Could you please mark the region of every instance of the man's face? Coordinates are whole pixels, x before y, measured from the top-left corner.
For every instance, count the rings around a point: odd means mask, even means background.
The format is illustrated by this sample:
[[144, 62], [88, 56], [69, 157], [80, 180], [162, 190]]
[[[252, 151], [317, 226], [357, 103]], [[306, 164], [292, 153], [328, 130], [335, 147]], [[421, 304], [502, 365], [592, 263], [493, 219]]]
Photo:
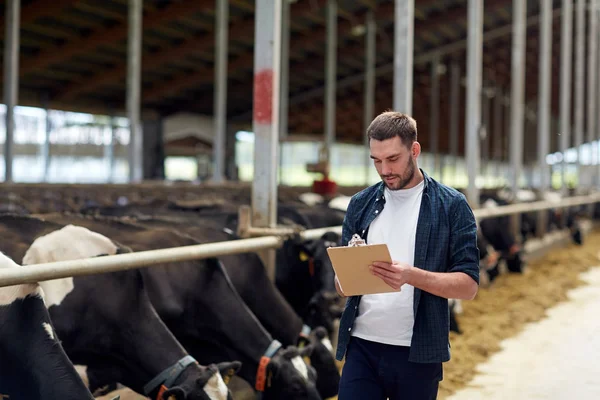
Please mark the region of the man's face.
[[420, 146], [416, 141], [409, 150], [401, 141], [398, 136], [382, 141], [370, 139], [370, 154], [379, 175], [387, 187], [391, 190], [399, 190], [404, 188], [410, 183], [416, 172], [416, 159], [419, 153]]

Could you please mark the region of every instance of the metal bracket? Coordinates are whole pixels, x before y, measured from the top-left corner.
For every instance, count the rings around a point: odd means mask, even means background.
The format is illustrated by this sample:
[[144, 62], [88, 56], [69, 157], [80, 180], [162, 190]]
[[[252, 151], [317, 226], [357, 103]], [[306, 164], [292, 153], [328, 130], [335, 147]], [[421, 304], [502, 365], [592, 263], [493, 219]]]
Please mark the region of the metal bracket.
[[285, 238], [292, 237], [307, 229], [301, 225], [290, 226], [262, 227], [256, 227], [252, 226], [252, 222], [251, 207], [246, 205], [238, 207], [238, 218], [237, 235], [241, 238], [247, 238], [265, 236], [279, 236]]

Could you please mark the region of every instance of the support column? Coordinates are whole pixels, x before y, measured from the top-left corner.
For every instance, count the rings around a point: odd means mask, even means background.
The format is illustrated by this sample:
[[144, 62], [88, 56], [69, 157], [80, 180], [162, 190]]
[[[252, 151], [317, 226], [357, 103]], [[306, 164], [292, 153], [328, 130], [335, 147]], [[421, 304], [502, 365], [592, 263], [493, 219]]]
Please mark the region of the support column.
[[433, 167], [431, 173], [436, 179], [441, 179], [439, 145], [439, 120], [440, 98], [440, 89], [439, 76], [440, 58], [437, 54], [431, 62], [431, 78], [430, 107], [430, 140], [431, 142], [430, 149], [433, 162]]
[[325, 140], [327, 152], [327, 158], [330, 163], [331, 155], [336, 133], [336, 94], [337, 72], [337, 0], [328, 0], [327, 7], [327, 44], [326, 67], [325, 119]]
[[476, 181], [480, 162], [479, 135], [481, 127], [481, 106], [480, 97], [482, 89], [482, 56], [483, 6], [483, 2], [479, 0], [469, 0], [468, 5], [468, 25], [467, 48], [467, 86], [466, 115], [466, 136], [465, 157], [467, 165], [468, 180], [467, 199], [471, 207], [475, 209], [479, 207], [479, 189], [476, 185]]
[[565, 196], [567, 192], [566, 172], [567, 164], [564, 156], [570, 144], [571, 120], [571, 80], [572, 36], [572, 0], [562, 0], [561, 28], [561, 55], [560, 78], [560, 137], [559, 150], [563, 155], [563, 160], [561, 163], [561, 190]]
[[13, 144], [15, 124], [14, 117], [14, 109], [18, 103], [19, 81], [19, 59], [20, 37], [20, 0], [5, 0], [5, 30], [4, 53], [4, 103], [6, 107], [5, 123], [6, 129], [6, 135], [4, 147], [5, 175], [5, 182], [12, 182], [13, 178]]
[[496, 164], [496, 168], [494, 175], [498, 178], [501, 174], [502, 152], [502, 145], [503, 147], [502, 139], [504, 135], [503, 130], [503, 118], [502, 114], [503, 108], [503, 94], [500, 88], [495, 88], [495, 95], [493, 99], [494, 114], [493, 121], [494, 126], [493, 131], [494, 135], [493, 144], [493, 158]]
[[510, 174], [511, 174], [509, 161], [510, 157], [510, 146], [509, 141], [511, 134], [511, 118], [512, 108], [510, 102], [510, 91], [504, 99], [503, 97], [504, 105], [506, 106], [505, 119], [505, 130], [506, 132], [504, 136], [503, 150], [504, 170], [505, 171], [504, 175], [507, 182], [507, 186], [510, 182]]
[[[584, 114], [585, 106], [584, 102], [585, 98], [585, 54], [585, 31], [586, 27], [585, 12], [586, 0], [577, 0], [576, 9], [576, 50], [575, 81], [575, 137], [574, 144], [577, 152], [576, 173], [580, 181], [582, 169], [581, 165], [582, 153], [582, 147], [584, 135]], [[581, 189], [579, 182], [577, 189]]]
[[413, 85], [414, 29], [414, 0], [395, 0], [394, 50], [394, 87], [393, 104], [394, 110], [400, 112], [412, 115]]
[[283, 1], [282, 6], [281, 33], [282, 37], [281, 50], [281, 71], [280, 94], [280, 141], [287, 138], [288, 134], [289, 94], [289, 56], [290, 34], [290, 1]]
[[365, 57], [366, 62], [365, 67], [364, 105], [363, 126], [363, 130], [365, 149], [365, 184], [368, 184], [369, 174], [372, 167], [372, 163], [370, 157], [369, 140], [366, 133], [369, 125], [374, 117], [375, 95], [376, 80], [375, 77], [376, 55], [376, 33], [377, 28], [373, 10], [368, 10], [366, 17]]
[[[513, 0], [513, 15], [512, 46], [511, 69], [511, 124], [510, 147], [510, 163], [512, 167], [511, 180], [511, 187], [514, 194], [519, 190], [519, 181], [522, 173], [523, 165], [524, 111], [525, 113], [524, 95], [525, 87], [524, 83], [525, 75], [525, 52], [526, 34], [525, 23], [527, 15], [526, 0]], [[513, 215], [512, 220], [512, 230], [515, 237], [519, 237], [520, 225], [520, 219], [519, 215]]]
[[[596, 52], [598, 61], [600, 61], [600, 0], [594, 0], [596, 18], [597, 22], [597, 52]], [[600, 148], [596, 154], [596, 161], [597, 165], [596, 174], [596, 188], [600, 188]], [[595, 127], [596, 131], [594, 135], [595, 139], [600, 142], [600, 112], [596, 112], [595, 114], [597, 118]], [[596, 82], [596, 107], [600, 106], [600, 72], [597, 72], [598, 74]]]
[[449, 128], [450, 132], [449, 143], [451, 159], [451, 163], [454, 167], [454, 175], [456, 176], [456, 169], [458, 157], [458, 148], [460, 116], [459, 114], [460, 106], [461, 74], [460, 66], [457, 60], [455, 59], [451, 62], [450, 71], [450, 99], [449, 116], [450, 126]]
[[[538, 82], [539, 91], [538, 104], [537, 148], [538, 162], [540, 174], [540, 192], [543, 193], [547, 192], [550, 186], [550, 169], [546, 162], [546, 157], [550, 151], [550, 134], [551, 128], [550, 124], [551, 112], [552, 54], [552, 15], [553, 7], [552, 0], [542, 0], [540, 4], [541, 8], [540, 25], [539, 35], [540, 39], [539, 69]], [[547, 223], [546, 221], [547, 211], [542, 211], [538, 213], [538, 224], [536, 229], [538, 237], [543, 236]]]
[[45, 114], [45, 135], [44, 142], [41, 149], [41, 155], [43, 166], [43, 181], [48, 183], [49, 179], [50, 155], [50, 136], [52, 129], [52, 125], [49, 110], [49, 97], [46, 93], [43, 99]]
[[141, 82], [142, 30], [142, 15], [143, 7], [142, 0], [129, 0], [128, 29], [128, 47], [127, 70], [127, 112], [129, 120], [130, 132], [129, 155], [129, 178], [131, 182], [140, 182], [143, 178], [143, 135], [140, 114]]
[[[254, 177], [252, 187], [252, 224], [257, 227], [275, 227], [277, 220], [277, 160], [279, 152], [279, 126], [281, 47], [282, 36], [281, 32], [282, 0], [256, 0], [255, 26], [253, 128], [255, 135], [254, 160]], [[269, 278], [274, 282], [275, 274], [275, 250], [268, 250], [259, 253], [264, 262]]]
[[480, 137], [481, 155], [481, 163], [480, 171], [484, 179], [486, 180], [490, 174], [490, 153], [489, 149], [491, 142], [491, 116], [490, 107], [491, 101], [489, 96], [488, 89], [484, 89], [482, 93], [482, 124], [483, 128], [482, 132], [485, 136]]
[[215, 50], [215, 73], [214, 106], [214, 121], [215, 135], [213, 141], [213, 173], [212, 180], [216, 182], [223, 182], [225, 179], [225, 146], [227, 123], [227, 84], [228, 62], [228, 32], [229, 10], [228, 0], [217, 0], [216, 19]]
[[[591, 159], [592, 165], [597, 158], [598, 148], [591, 143], [596, 140], [596, 132], [598, 128], [596, 124], [596, 116], [599, 114], [596, 108], [597, 104], [598, 62], [597, 64], [598, 40], [598, 4], [597, 0], [590, 0], [590, 3], [588, 16], [589, 20], [588, 41], [588, 61], [587, 74], [588, 78], [587, 93], [587, 116], [586, 141], [590, 144], [591, 150]], [[593, 178], [595, 169], [591, 166], [590, 170], [592, 175], [589, 182], [590, 188], [595, 184]]]
[[115, 116], [111, 117], [110, 136], [110, 141], [107, 147], [107, 154], [109, 161], [109, 182], [114, 184], [115, 178], [115, 168], [116, 160], [114, 150], [116, 142], [117, 122]]

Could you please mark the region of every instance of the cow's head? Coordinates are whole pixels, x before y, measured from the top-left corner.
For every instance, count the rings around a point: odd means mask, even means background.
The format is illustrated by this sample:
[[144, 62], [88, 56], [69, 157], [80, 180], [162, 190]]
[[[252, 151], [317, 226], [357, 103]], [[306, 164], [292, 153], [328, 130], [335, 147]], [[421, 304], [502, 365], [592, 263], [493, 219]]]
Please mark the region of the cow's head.
[[311, 327], [316, 327], [320, 326], [324, 327], [330, 336], [334, 334], [334, 320], [341, 317], [343, 310], [338, 304], [340, 297], [335, 291], [326, 291], [322, 290], [313, 295], [309, 302], [307, 312], [304, 318], [304, 322]]
[[211, 364], [205, 367], [199, 367], [203, 370], [199, 375], [195, 373], [194, 377], [186, 376], [184, 372], [171, 388], [161, 387], [156, 397], [157, 400], [232, 400], [231, 394], [227, 386], [229, 380], [239, 369], [242, 364], [238, 361], [232, 362], [225, 362], [217, 364]]
[[329, 398], [337, 395], [340, 378], [340, 374], [333, 356], [333, 348], [327, 332], [324, 327], [318, 327], [313, 329], [309, 337], [310, 342], [314, 349], [311, 354], [310, 359], [311, 366], [314, 367], [318, 374], [317, 379], [316, 386], [319, 393], [323, 398]]
[[[94, 399], [64, 351], [58, 338], [43, 300], [43, 290], [36, 284], [24, 284], [0, 288], [0, 361], [0, 393], [8, 399], [37, 398], [41, 393], [46, 398], [54, 398], [67, 400], [84, 399]], [[0, 269], [19, 266], [9, 258], [0, 252]]]
[[[334, 232], [327, 232], [317, 239], [309, 241], [304, 241], [298, 244], [299, 257], [301, 261], [306, 260], [313, 263], [314, 267], [311, 269], [310, 264], [308, 265], [314, 284], [315, 290], [330, 290], [335, 291], [334, 280], [335, 273], [326, 249], [332, 247], [336, 247], [340, 241], [340, 236]], [[302, 256], [304, 252], [304, 257]]]
[[310, 357], [314, 348], [311, 344], [302, 349], [292, 346], [278, 351], [269, 359], [262, 358], [265, 360], [264, 374], [259, 367], [257, 377], [256, 388], [259, 392], [259, 396], [264, 400], [286, 399], [287, 400], [322, 400], [319, 394], [316, 387], [317, 376], [315, 370], [312, 366], [306, 364], [303, 358]]

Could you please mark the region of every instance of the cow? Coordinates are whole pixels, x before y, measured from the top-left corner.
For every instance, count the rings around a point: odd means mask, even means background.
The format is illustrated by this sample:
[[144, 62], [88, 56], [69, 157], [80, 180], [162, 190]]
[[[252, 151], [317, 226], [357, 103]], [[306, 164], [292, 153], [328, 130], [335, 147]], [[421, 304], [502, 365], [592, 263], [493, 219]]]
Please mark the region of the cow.
[[[38, 284], [23, 284], [0, 288], [0, 399], [23, 400], [59, 399], [68, 400], [93, 400], [93, 396], [80, 377], [65, 352], [58, 338], [44, 302], [44, 292]], [[19, 268], [15, 261], [0, 252], [0, 269], [9, 268]]]
[[[332, 233], [326, 233], [320, 239], [309, 241], [296, 239], [285, 241], [283, 247], [276, 252], [276, 285], [286, 299], [307, 325], [311, 327], [324, 326], [332, 337], [334, 320], [340, 316], [342, 309], [336, 303], [340, 300], [333, 284], [334, 278], [332, 266], [325, 248], [339, 243], [339, 235]], [[212, 206], [208, 203], [202, 201], [202, 207], [184, 209], [182, 206], [168, 208], [159, 206], [155, 208], [147, 206], [100, 207], [87, 210], [90, 216], [127, 217], [146, 225], [153, 224], [160, 227], [160, 219], [178, 225], [177, 229], [190, 234], [194, 229], [199, 230], [208, 226], [227, 232], [229, 236], [215, 235], [222, 239], [212, 238], [208, 241], [237, 239], [237, 207], [219, 204]], [[280, 223], [288, 225], [292, 224], [306, 228], [314, 227], [319, 219], [323, 222], [325, 217], [331, 218], [332, 212], [313, 213], [308, 210], [297, 211], [294, 207], [279, 205], [278, 212]], [[341, 224], [343, 217], [337, 214], [334, 224]]]
[[[297, 344], [301, 340], [305, 340], [307, 336], [313, 339], [309, 342], [314, 343], [314, 349], [310, 355], [311, 365], [315, 367], [317, 374], [317, 389], [322, 398], [328, 398], [336, 395], [339, 384], [340, 375], [333, 357], [330, 339], [320, 334], [325, 329], [314, 323], [318, 321], [328, 321], [327, 316], [315, 317], [308, 321], [303, 321], [295, 312], [267, 276], [265, 268], [260, 258], [254, 253], [237, 254], [220, 256], [220, 260], [223, 264], [236, 290], [267, 331], [271, 334], [285, 346]], [[203, 226], [175, 222], [162, 218], [147, 218], [137, 223], [143, 226], [165, 228], [187, 234], [199, 242], [215, 242], [228, 240], [230, 236], [221, 229], [215, 227]], [[312, 328], [316, 328], [319, 335], [312, 333]], [[319, 309], [315, 305], [314, 310]]]
[[[220, 400], [225, 398], [212, 395], [216, 388], [222, 391], [222, 372], [231, 375], [239, 369], [240, 362], [224, 362], [218, 365], [200, 366], [181, 346], [158, 317], [156, 311], [150, 302], [140, 272], [132, 270], [53, 280], [39, 283], [46, 295], [46, 303], [55, 328], [63, 346], [72, 362], [85, 367], [90, 390], [95, 392], [109, 383], [120, 382], [141, 394], [156, 398], [161, 390], [168, 399], [167, 394], [173, 394], [176, 399], [193, 399]], [[8, 232], [0, 244], [0, 250], [16, 259], [23, 258], [23, 265], [70, 259], [77, 259], [129, 251], [124, 246], [81, 228], [71, 226], [61, 232], [70, 232], [70, 241], [56, 242], [59, 232], [65, 226], [30, 217], [8, 216], [0, 216], [0, 229]], [[175, 380], [168, 375], [176, 372]], [[80, 240], [81, 236], [88, 237], [85, 241]]]
[[[320, 399], [315, 384], [317, 377], [314, 368], [305, 364], [301, 357], [309, 357], [315, 348], [312, 344], [300, 349], [295, 346], [284, 346], [267, 332], [239, 295], [220, 261], [214, 257], [202, 260], [163, 264], [140, 270], [151, 301], [160, 317], [188, 351], [202, 363], [215, 363], [232, 357], [242, 362], [238, 375], [264, 394], [264, 399], [283, 398], [294, 400], [306, 399], [315, 400]], [[129, 247], [135, 251], [141, 251], [199, 244], [192, 238], [169, 229], [155, 228], [151, 229], [122, 221], [71, 215], [51, 214], [44, 218], [63, 224], [80, 225]], [[63, 240], [70, 240], [66, 235]]]

